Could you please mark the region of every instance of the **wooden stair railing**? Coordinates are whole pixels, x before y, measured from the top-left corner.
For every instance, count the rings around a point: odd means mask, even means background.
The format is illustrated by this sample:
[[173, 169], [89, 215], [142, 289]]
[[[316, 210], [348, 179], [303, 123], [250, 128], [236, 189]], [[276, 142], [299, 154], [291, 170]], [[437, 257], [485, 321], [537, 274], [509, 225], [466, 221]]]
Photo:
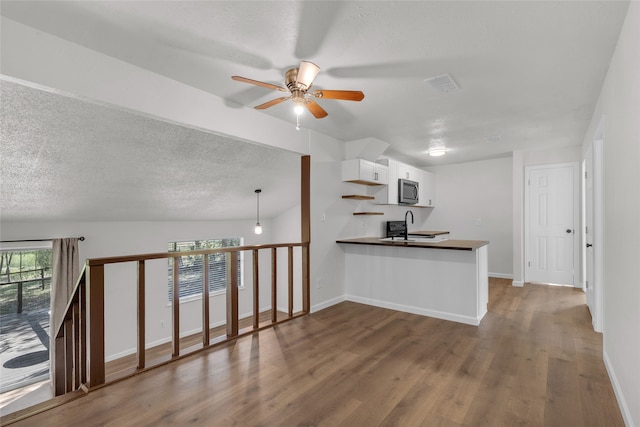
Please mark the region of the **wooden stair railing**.
[[[53, 377], [56, 396], [80, 389], [87, 392], [105, 384], [105, 322], [104, 315], [105, 265], [132, 262], [137, 263], [137, 359], [136, 368], [132, 375], [205, 349], [304, 315], [310, 313], [309, 288], [309, 242], [219, 248], [176, 253], [160, 253], [92, 259], [86, 261], [66, 310], [64, 318], [55, 336], [55, 370]], [[146, 261], [165, 258], [171, 258], [177, 267], [181, 256], [203, 255], [202, 302], [202, 348], [181, 355], [180, 333], [179, 268], [173, 268], [172, 333], [172, 360], [148, 367], [145, 358], [145, 317]], [[209, 315], [208, 256], [217, 253], [225, 253], [227, 257], [226, 316], [226, 338], [211, 342]], [[241, 251], [251, 251], [253, 262], [253, 319], [252, 326], [239, 331], [238, 291], [238, 256]], [[259, 250], [271, 250], [271, 320], [261, 325], [259, 321]], [[287, 317], [278, 321], [277, 310], [277, 248], [287, 248], [288, 270], [288, 294]], [[301, 311], [294, 314], [294, 279], [293, 252], [295, 247], [301, 247]]]

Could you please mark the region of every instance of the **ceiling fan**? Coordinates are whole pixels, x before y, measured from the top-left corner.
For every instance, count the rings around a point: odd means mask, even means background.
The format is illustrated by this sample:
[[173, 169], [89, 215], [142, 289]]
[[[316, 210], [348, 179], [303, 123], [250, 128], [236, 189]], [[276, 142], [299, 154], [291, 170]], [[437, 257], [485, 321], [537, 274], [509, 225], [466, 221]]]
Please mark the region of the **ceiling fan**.
[[301, 114], [303, 110], [303, 106], [307, 108], [316, 119], [325, 118], [328, 114], [319, 104], [309, 97], [341, 100], [360, 101], [364, 98], [363, 92], [359, 91], [337, 90], [316, 90], [309, 92], [313, 81], [321, 69], [315, 64], [308, 61], [301, 61], [299, 68], [292, 68], [286, 71], [285, 76], [285, 82], [286, 88], [281, 86], [254, 80], [239, 76], [232, 76], [233, 81], [234, 80], [284, 92], [290, 92], [289, 96], [277, 98], [257, 106], [255, 108], [260, 110], [268, 108], [290, 99], [296, 104], [295, 110], [297, 114]]

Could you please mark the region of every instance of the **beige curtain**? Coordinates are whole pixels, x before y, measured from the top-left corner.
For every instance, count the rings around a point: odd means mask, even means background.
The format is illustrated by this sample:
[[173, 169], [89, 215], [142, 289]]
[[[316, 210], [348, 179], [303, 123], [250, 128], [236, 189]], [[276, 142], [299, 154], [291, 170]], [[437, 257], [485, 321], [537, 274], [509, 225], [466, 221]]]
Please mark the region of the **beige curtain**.
[[78, 242], [77, 238], [53, 239], [52, 256], [51, 304], [50, 321], [50, 345], [49, 349], [50, 359], [50, 374], [52, 387], [55, 387], [54, 381], [55, 365], [55, 337], [64, 317], [66, 306], [72, 294], [74, 287], [79, 275], [79, 265]]

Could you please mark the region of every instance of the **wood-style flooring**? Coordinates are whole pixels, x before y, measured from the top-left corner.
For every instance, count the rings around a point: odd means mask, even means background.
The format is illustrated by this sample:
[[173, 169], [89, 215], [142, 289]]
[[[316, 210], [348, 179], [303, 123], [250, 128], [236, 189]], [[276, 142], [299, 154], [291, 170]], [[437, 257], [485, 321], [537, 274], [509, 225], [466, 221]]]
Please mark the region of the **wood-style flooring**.
[[514, 289], [507, 280], [491, 279], [489, 311], [479, 327], [346, 302], [116, 383], [61, 406], [16, 423], [23, 426], [187, 426], [499, 426], [624, 426], [602, 359], [602, 336], [593, 332], [583, 292], [572, 288], [532, 285]]

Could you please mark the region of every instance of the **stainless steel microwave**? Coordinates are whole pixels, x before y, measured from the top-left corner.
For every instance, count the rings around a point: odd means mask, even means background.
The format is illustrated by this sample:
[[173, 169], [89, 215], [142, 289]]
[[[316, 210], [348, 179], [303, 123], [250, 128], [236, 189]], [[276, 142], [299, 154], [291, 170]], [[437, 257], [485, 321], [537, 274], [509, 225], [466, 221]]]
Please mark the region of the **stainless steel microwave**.
[[419, 184], [418, 182], [405, 179], [398, 179], [398, 204], [417, 204], [419, 201]]

